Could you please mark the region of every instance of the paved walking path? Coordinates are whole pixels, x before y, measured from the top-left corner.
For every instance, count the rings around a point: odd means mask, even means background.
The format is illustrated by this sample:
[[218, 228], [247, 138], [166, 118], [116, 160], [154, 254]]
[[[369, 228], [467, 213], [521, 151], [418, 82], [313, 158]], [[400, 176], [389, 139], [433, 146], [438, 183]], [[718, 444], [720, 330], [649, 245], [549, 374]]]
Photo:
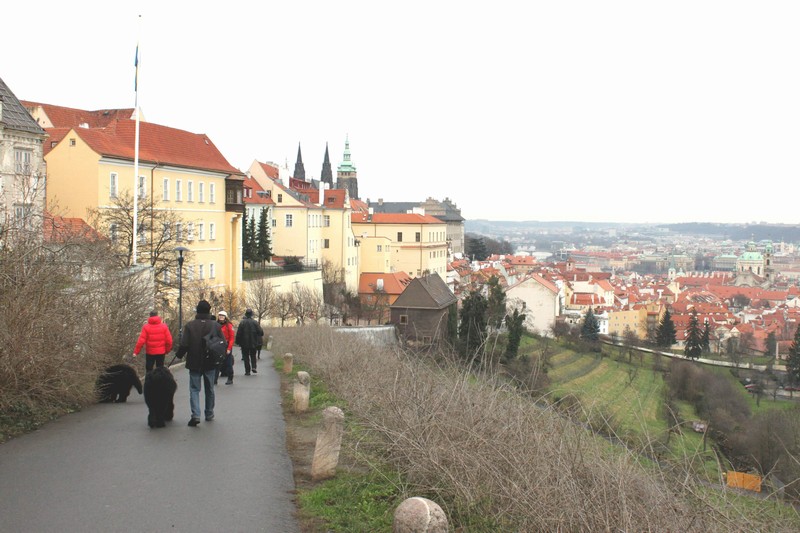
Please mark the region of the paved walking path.
[[188, 396], [188, 372], [182, 368], [173, 368], [177, 383], [175, 420], [161, 430], [147, 427], [147, 406], [134, 389], [126, 404], [97, 404], [47, 424], [39, 430], [0, 445], [0, 532], [193, 532], [248, 532], [295, 533], [299, 530], [294, 515], [292, 464], [285, 447], [285, 428], [281, 405], [280, 379], [272, 366], [272, 353], [262, 352], [258, 375], [244, 376], [237, 349], [236, 375], [233, 386], [217, 385], [215, 421], [203, 421], [196, 429], [186, 426], [190, 416]]

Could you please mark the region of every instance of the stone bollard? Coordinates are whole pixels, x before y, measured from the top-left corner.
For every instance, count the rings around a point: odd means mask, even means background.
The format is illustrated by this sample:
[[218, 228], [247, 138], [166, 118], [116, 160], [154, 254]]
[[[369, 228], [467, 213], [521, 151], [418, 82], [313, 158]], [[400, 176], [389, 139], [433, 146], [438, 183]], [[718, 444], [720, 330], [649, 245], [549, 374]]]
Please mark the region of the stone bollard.
[[326, 408], [323, 412], [323, 426], [317, 436], [311, 470], [311, 476], [314, 481], [331, 478], [335, 475], [339, 456], [344, 425], [344, 414], [340, 408], [333, 406]]
[[293, 369], [293, 354], [289, 353], [285, 353], [283, 357], [283, 363], [284, 361], [283, 370], [284, 374], [290, 374]]
[[273, 339], [273, 336], [269, 334], [268, 338], [266, 348], [269, 352], [270, 351], [272, 350]]
[[293, 387], [294, 412], [299, 413], [305, 412], [309, 408], [310, 388], [310, 375], [304, 371], [299, 371], [296, 376], [296, 380]]
[[420, 497], [413, 497], [405, 500], [395, 509], [392, 533], [448, 533], [448, 522], [445, 514], [439, 505], [428, 499]]

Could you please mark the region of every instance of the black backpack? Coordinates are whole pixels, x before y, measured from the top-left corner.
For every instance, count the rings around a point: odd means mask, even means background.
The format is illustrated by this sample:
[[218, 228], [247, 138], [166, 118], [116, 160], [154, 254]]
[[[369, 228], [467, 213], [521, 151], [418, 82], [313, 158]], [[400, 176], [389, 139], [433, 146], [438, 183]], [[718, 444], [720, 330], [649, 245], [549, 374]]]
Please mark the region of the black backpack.
[[205, 357], [204, 359], [207, 367], [216, 367], [220, 366], [224, 363], [227, 352], [227, 340], [222, 336], [218, 334], [216, 328], [212, 328], [210, 332], [203, 337], [205, 348]]

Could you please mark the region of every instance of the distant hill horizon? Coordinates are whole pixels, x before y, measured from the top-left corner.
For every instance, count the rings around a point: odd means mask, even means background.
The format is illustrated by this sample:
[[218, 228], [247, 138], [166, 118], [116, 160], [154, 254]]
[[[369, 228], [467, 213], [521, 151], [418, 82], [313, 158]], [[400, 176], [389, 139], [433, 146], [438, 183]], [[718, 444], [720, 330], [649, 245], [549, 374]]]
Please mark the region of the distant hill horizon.
[[670, 233], [688, 235], [697, 235], [734, 240], [751, 240], [755, 241], [768, 240], [775, 242], [800, 242], [800, 225], [769, 223], [722, 223], [700, 222], [672, 223], [643, 223], [564, 221], [493, 221], [485, 219], [466, 219], [465, 224], [465, 231], [474, 233], [489, 232], [495, 233], [510, 230], [518, 231], [526, 229], [532, 230], [543, 229], [577, 230], [581, 231], [592, 230], [622, 229], [629, 230], [638, 228], [642, 229], [666, 231]]

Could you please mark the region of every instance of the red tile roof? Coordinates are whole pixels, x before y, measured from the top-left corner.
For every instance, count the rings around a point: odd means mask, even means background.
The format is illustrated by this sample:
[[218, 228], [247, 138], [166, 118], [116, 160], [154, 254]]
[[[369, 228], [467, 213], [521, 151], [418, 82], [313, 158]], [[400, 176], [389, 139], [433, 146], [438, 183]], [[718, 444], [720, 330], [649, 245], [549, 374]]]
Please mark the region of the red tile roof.
[[378, 286], [378, 280], [383, 279], [383, 290], [386, 294], [393, 295], [397, 295], [401, 294], [413, 279], [404, 272], [395, 272], [393, 273], [362, 273], [360, 277], [359, 286], [359, 294], [372, 294]]
[[[188, 168], [215, 171], [240, 176], [245, 175], [230, 164], [205, 134], [196, 134], [177, 129], [150, 123], [140, 123], [139, 158], [140, 162], [165, 164]], [[118, 120], [104, 128], [87, 129], [83, 128], [75, 128], [71, 130], [96, 152], [101, 155], [134, 160], [135, 120]]]
[[267, 163], [262, 163], [260, 162], [258, 163], [267, 176], [272, 179], [275, 180], [279, 179], [279, 168], [271, 164]]
[[78, 240], [99, 241], [104, 239], [99, 233], [82, 219], [75, 217], [67, 218], [46, 213], [45, 212], [42, 230], [44, 241], [48, 243], [62, 243], [72, 240]]
[[[243, 182], [245, 193], [244, 204], [270, 205], [274, 205], [274, 201], [269, 196], [258, 194], [259, 192], [263, 192], [264, 190], [254, 178], [250, 177], [246, 177]], [[248, 195], [248, 190], [252, 190], [252, 194]]]
[[445, 224], [441, 220], [429, 215], [423, 215], [415, 213], [376, 213], [370, 216], [368, 213], [353, 213], [350, 220], [354, 223], [394, 224]]
[[134, 117], [134, 108], [98, 110], [91, 111], [35, 102], [25, 101], [20, 101], [29, 111], [29, 112], [40, 106], [43, 110], [52, 124], [54, 128], [77, 128], [84, 124], [88, 125], [89, 128], [98, 128], [105, 127], [118, 119], [128, 120]]

